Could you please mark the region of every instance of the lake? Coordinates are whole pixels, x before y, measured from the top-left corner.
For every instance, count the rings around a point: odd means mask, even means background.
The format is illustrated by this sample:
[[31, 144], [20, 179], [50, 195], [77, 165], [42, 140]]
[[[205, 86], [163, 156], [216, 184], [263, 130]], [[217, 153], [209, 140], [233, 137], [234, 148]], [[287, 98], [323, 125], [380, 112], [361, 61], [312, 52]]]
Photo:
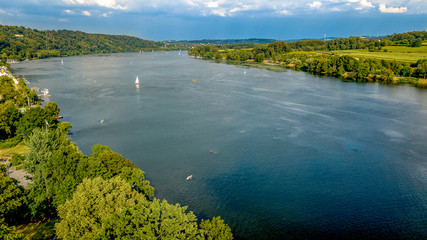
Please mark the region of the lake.
[[[92, 146], [97, 143], [105, 145], [132, 161], [145, 172], [155, 189], [155, 197], [188, 206], [200, 218], [211, 218], [219, 215], [230, 225], [237, 239], [426, 239], [427, 232], [427, 90], [406, 86], [388, 86], [377, 84], [360, 84], [293, 71], [277, 72], [211, 62], [187, 57], [187, 52], [141, 53], [91, 55], [30, 61], [12, 65], [14, 75], [24, 75], [32, 87], [48, 88], [51, 95], [49, 99], [59, 105], [63, 119], [73, 125], [71, 138], [85, 154], [90, 154]], [[142, 87], [136, 88], [134, 82], [138, 75]], [[193, 175], [193, 181], [186, 181], [187, 175]]]

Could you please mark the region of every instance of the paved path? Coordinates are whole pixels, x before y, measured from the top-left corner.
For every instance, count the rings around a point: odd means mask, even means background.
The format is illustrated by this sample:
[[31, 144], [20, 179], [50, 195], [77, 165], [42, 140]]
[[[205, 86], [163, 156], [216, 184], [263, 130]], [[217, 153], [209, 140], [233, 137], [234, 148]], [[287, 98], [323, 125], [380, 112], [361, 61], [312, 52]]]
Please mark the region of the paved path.
[[30, 176], [32, 176], [24, 170], [20, 169], [21, 170], [16, 170], [13, 166], [9, 168], [9, 174], [8, 176], [17, 180], [18, 181], [18, 185], [22, 186], [25, 188], [26, 188], [28, 184], [32, 182], [32, 181], [26, 178]]
[[[18, 185], [23, 186], [25, 189], [30, 182], [33, 182], [26, 177], [28, 176], [32, 176], [24, 170], [22, 169], [18, 170], [17, 171], [15, 167], [11, 166], [9, 169], [8, 174], [8, 176], [17, 180], [18, 181]], [[7, 162], [3, 161], [6, 159], [1, 159], [0, 162], [0, 164], [4, 164]]]

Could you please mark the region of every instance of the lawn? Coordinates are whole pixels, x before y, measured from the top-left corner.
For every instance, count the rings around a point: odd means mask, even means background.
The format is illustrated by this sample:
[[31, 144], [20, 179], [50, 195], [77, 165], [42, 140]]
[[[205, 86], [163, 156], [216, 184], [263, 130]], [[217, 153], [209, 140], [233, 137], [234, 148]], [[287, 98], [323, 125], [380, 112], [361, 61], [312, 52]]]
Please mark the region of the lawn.
[[387, 52], [382, 51], [380, 52], [370, 52], [364, 49], [356, 50], [347, 50], [333, 51], [333, 53], [340, 55], [348, 55], [356, 57], [369, 58], [383, 59], [388, 60], [396, 60], [396, 61], [413, 63], [421, 59], [427, 59], [427, 46], [415, 47], [416, 48], [401, 46], [388, 46], [382, 48], [387, 50]]
[[9, 158], [8, 159], [12, 157], [13, 153], [15, 153], [23, 155], [30, 150], [27, 148], [29, 147], [25, 146], [22, 142], [20, 143], [14, 147], [5, 149], [0, 149], [0, 159], [7, 158]]

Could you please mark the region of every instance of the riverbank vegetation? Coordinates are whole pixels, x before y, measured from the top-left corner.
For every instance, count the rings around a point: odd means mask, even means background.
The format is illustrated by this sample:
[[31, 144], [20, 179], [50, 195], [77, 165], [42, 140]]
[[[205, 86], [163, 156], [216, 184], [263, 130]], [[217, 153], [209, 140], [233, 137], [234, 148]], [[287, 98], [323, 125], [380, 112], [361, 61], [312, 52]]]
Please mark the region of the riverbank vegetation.
[[280, 41], [268, 44], [258, 44], [251, 48], [246, 45], [239, 46], [233, 45], [226, 45], [218, 46], [204, 45], [190, 50], [189, 55], [200, 58], [245, 65], [249, 63], [259, 63], [279, 66], [285, 69], [290, 69], [308, 72], [312, 74], [337, 77], [359, 82], [378, 82], [388, 84], [408, 83], [418, 87], [427, 87], [427, 46], [422, 45], [423, 41], [427, 41], [427, 31], [396, 34], [379, 39], [366, 39], [359, 37], [353, 37], [326, 41], [316, 40], [309, 40], [287, 43]]
[[0, 25], [0, 55], [2, 59], [16, 60], [35, 59], [54, 57], [106, 53], [131, 52], [158, 50], [166, 47], [164, 43], [145, 40], [135, 37], [120, 35], [94, 34], [86, 33], [80, 31], [62, 30], [45, 30], [47, 31], [15, 26], [10, 26]]
[[29, 100], [30, 91], [22, 81], [16, 86], [8, 76], [0, 77], [0, 89], [9, 89], [0, 93], [0, 135], [3, 146], [15, 145], [15, 140], [26, 148], [24, 157], [15, 153], [13, 163], [22, 165], [31, 176], [31, 183], [25, 188], [18, 186], [16, 180], [4, 175], [7, 171], [4, 164], [1, 164], [0, 187], [0, 239], [34, 239], [46, 238], [77, 239], [233, 239], [231, 229], [218, 217], [200, 222], [194, 214], [185, 207], [155, 198], [154, 189], [145, 178], [145, 174], [129, 160], [109, 148], [98, 144], [93, 147], [90, 156], [85, 156], [67, 135], [70, 124], [58, 120], [59, 108], [54, 102], [50, 102], [41, 107], [37, 99]]

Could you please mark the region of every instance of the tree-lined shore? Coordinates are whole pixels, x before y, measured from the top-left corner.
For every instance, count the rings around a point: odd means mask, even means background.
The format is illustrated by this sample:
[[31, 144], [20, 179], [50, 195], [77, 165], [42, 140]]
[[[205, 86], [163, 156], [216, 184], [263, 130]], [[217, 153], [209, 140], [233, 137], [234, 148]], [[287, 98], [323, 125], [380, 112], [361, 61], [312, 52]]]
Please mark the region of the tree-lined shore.
[[[388, 84], [408, 83], [418, 87], [427, 87], [427, 46], [422, 45], [427, 39], [426, 31], [390, 35], [380, 39], [366, 39], [359, 37], [336, 39], [326, 41], [316, 40], [307, 40], [288, 43], [280, 41], [268, 44], [258, 44], [250, 47], [246, 44], [238, 45], [203, 45], [189, 50], [189, 55], [200, 58], [245, 65], [256, 64], [272, 64], [287, 69], [308, 72], [312, 74], [337, 77], [359, 82], [378, 82]], [[411, 50], [425, 54], [418, 55], [418, 60], [390, 60], [386, 58], [392, 53], [387, 48], [402, 51], [402, 55], [410, 55]], [[357, 53], [369, 52], [371, 57], [352, 56], [347, 50], [357, 50]]]

